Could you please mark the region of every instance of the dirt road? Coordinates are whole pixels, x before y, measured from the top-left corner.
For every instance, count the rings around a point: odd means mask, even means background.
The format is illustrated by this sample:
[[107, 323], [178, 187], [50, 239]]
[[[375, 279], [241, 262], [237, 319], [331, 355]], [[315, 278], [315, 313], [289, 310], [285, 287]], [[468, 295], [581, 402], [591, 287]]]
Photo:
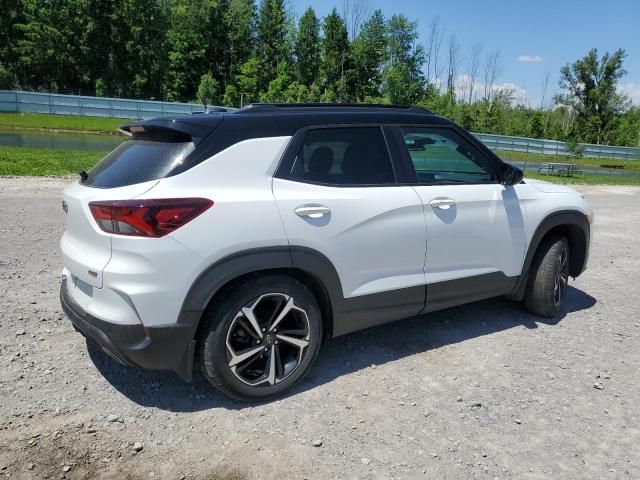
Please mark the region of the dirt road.
[[567, 307], [558, 320], [548, 321], [527, 315], [518, 305], [500, 298], [387, 325], [330, 341], [310, 377], [288, 397], [258, 407], [232, 402], [211, 389], [199, 375], [191, 385], [170, 374], [122, 367], [85, 342], [63, 315], [58, 300], [61, 259], [57, 246], [64, 224], [60, 200], [63, 179], [2, 178], [0, 186], [0, 475], [16, 478], [122, 478], [273, 479], [502, 478], [640, 478], [640, 189], [620, 187], [579, 187], [595, 208], [596, 224], [589, 267], [568, 292]]

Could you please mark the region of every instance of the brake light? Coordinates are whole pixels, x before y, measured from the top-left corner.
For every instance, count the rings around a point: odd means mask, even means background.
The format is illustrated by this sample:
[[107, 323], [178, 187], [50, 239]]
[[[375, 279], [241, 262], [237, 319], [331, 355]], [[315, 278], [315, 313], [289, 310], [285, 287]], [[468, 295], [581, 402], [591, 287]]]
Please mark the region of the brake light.
[[161, 237], [174, 231], [200, 215], [214, 204], [212, 200], [201, 198], [178, 198], [174, 199], [149, 199], [114, 201], [98, 201], [89, 203], [90, 211], [101, 229], [106, 232], [120, 235], [150, 237]]

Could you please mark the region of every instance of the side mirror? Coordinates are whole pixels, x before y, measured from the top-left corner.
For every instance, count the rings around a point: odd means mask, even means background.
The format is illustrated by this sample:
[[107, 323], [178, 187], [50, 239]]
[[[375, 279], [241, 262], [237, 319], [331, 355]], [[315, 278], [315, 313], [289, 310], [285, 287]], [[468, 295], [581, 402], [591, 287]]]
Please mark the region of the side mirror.
[[522, 170], [510, 164], [506, 163], [503, 171], [501, 177], [501, 184], [506, 185], [515, 185], [521, 183], [523, 179], [524, 175]]

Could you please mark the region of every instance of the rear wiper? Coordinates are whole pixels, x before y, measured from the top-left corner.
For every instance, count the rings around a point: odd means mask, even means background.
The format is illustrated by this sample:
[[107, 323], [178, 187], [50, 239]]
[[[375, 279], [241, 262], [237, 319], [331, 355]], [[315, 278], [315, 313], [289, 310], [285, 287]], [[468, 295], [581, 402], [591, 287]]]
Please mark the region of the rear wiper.
[[79, 174], [81, 179], [81, 183], [84, 183], [88, 178], [88, 174], [85, 170], [81, 170], [77, 173]]

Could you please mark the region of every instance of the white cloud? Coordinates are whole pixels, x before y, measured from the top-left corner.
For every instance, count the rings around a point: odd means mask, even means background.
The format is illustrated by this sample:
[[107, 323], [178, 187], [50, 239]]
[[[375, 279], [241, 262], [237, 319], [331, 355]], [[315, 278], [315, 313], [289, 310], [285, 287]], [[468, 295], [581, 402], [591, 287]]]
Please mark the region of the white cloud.
[[532, 63], [536, 63], [543, 62], [544, 60], [543, 56], [537, 55], [521, 55], [516, 59], [520, 62]]
[[626, 94], [630, 98], [634, 105], [640, 105], [640, 84], [633, 82], [626, 82], [628, 83], [618, 85], [618, 90], [622, 93]]
[[[490, 87], [491, 93], [504, 92], [509, 92], [511, 95], [511, 100], [513, 104], [527, 105], [529, 102], [529, 96], [527, 90], [516, 84], [511, 82], [495, 83]], [[457, 77], [455, 84], [456, 94], [463, 99], [468, 99], [471, 82], [469, 74], [462, 74]], [[485, 84], [477, 79], [473, 89], [473, 101], [482, 98], [485, 92]], [[442, 89], [445, 87], [439, 87]]]
[[512, 103], [523, 105], [527, 105], [528, 101], [528, 93], [525, 89], [514, 83], [510, 82], [504, 82], [493, 86], [496, 91], [507, 91], [511, 92], [512, 96]]

